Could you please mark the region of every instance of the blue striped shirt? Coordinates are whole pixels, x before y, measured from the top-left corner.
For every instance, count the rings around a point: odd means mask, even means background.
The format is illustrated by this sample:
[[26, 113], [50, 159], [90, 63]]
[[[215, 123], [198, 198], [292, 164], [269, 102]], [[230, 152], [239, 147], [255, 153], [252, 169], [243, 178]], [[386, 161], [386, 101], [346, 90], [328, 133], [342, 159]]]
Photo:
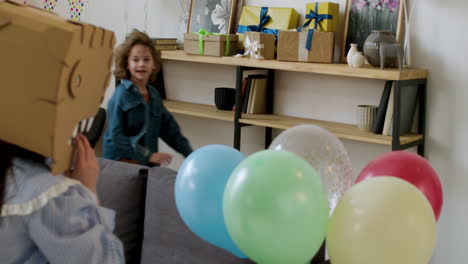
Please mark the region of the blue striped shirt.
[[53, 176], [44, 165], [16, 158], [13, 161], [13, 166], [7, 177], [7, 183], [5, 201], [1, 211], [0, 222], [0, 263], [21, 263], [34, 264], [47, 263], [74, 264], [112, 263], [114, 264], [125, 263], [122, 244], [112, 233], [114, 226], [114, 212], [108, 209], [99, 207], [95, 195], [78, 182], [64, 176]]

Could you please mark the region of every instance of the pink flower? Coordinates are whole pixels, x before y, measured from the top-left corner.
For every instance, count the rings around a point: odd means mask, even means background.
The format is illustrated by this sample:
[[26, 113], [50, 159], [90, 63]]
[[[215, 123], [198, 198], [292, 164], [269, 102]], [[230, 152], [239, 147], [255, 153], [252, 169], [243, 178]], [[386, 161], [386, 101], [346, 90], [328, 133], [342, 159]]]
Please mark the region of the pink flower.
[[391, 12], [396, 11], [398, 9], [400, 2], [399, 4], [399, 0], [387, 0], [388, 2], [388, 8], [390, 11]]
[[387, 9], [391, 12], [393, 12], [398, 9], [399, 5], [399, 0], [374, 0], [372, 4], [373, 7], [378, 10], [383, 10]]
[[370, 4], [369, 0], [352, 0], [353, 10], [356, 11], [360, 11], [365, 8], [370, 6]]

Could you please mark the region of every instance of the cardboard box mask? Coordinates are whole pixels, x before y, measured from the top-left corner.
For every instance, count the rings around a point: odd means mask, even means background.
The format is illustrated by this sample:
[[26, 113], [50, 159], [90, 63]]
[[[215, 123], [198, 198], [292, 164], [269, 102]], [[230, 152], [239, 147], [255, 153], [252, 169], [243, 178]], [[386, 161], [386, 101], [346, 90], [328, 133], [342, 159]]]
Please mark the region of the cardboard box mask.
[[62, 173], [69, 168], [72, 154], [71, 140], [74, 129], [79, 121], [94, 116], [101, 102], [111, 77], [111, 70], [115, 40], [113, 32], [87, 24], [68, 21], [46, 11], [11, 2], [0, 2], [0, 78], [1, 82], [0, 95], [0, 140], [14, 144], [52, 159], [52, 174]]

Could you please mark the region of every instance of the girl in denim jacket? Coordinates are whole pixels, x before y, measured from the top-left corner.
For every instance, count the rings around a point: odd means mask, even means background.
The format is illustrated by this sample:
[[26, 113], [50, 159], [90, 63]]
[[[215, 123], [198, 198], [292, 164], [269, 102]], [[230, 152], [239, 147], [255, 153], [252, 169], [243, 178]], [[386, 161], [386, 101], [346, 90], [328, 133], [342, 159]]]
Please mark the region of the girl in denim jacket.
[[134, 30], [130, 34], [124, 43], [119, 46], [116, 52], [116, 68], [114, 72], [117, 79], [121, 80], [108, 104], [107, 112], [108, 120], [108, 127], [104, 135], [103, 150], [105, 158], [130, 162], [150, 166], [159, 164], [166, 165], [171, 162], [172, 156], [166, 153], [158, 152], [158, 138], [164, 140], [167, 144], [186, 157], [191, 153], [192, 149], [187, 139], [183, 136], [177, 123], [171, 114], [164, 106], [159, 93], [149, 82], [154, 80], [160, 69], [157, 53], [153, 46], [152, 40], [144, 33]]

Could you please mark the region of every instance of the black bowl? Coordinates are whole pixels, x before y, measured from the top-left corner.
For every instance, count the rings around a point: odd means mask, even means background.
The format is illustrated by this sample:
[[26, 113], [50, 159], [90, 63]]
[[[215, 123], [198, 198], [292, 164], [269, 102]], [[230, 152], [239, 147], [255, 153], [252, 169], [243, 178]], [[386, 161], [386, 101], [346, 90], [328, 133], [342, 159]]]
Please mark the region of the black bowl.
[[235, 103], [235, 89], [233, 88], [217, 87], [219, 88], [215, 88], [215, 104], [218, 110], [232, 110]]

